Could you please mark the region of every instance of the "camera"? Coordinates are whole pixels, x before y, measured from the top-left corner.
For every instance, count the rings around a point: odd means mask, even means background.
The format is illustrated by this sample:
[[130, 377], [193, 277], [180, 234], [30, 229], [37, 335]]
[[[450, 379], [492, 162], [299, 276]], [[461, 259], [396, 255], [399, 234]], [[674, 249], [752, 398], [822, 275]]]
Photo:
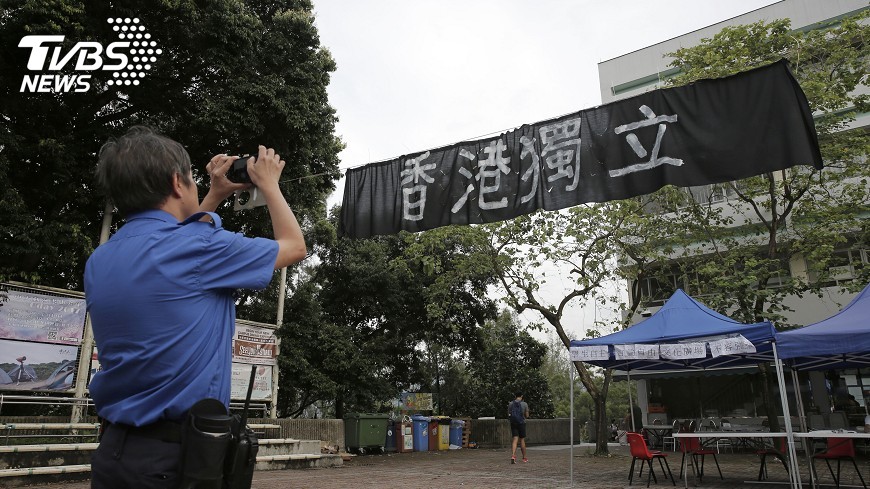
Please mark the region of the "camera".
[[237, 183], [252, 183], [247, 170], [247, 162], [250, 157], [253, 156], [256, 162], [257, 155], [245, 155], [233, 161], [232, 165], [227, 174], [227, 178], [232, 182]]

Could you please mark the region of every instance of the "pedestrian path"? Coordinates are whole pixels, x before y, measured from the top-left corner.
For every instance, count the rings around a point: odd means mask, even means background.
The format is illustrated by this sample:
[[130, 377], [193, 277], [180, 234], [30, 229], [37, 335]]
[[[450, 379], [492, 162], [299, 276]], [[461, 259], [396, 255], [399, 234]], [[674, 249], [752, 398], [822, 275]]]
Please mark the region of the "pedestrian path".
[[[612, 444], [610, 457], [590, 456], [594, 448], [591, 444], [579, 444], [574, 447], [573, 469], [574, 477], [573, 486], [569, 477], [570, 451], [568, 445], [528, 447], [529, 463], [510, 464], [510, 449], [471, 449], [358, 456], [336, 468], [266, 471], [255, 471], [252, 489], [279, 489], [300, 488], [347, 489], [400, 487], [404, 489], [458, 489], [495, 487], [557, 489], [577, 488], [588, 489], [609, 489], [642, 488], [646, 486], [646, 471], [641, 481], [636, 478], [632, 486], [628, 486], [628, 470], [631, 460], [627, 447]], [[701, 484], [695, 485], [691, 478], [689, 486], [704, 489], [757, 489], [775, 487], [787, 488], [787, 475], [781, 465], [772, 464], [769, 469], [770, 482], [783, 483], [779, 485], [752, 483], [758, 473], [759, 459], [754, 453], [729, 453], [718, 456], [725, 480], [720, 480], [715, 470], [708, 471]], [[88, 482], [31, 486], [41, 489], [88, 489]], [[681, 453], [668, 452], [668, 460], [675, 477], [679, 474]], [[843, 467], [844, 487], [859, 483], [852, 467]], [[870, 471], [870, 460], [863, 456], [857, 461], [866, 479]], [[671, 483], [662, 479], [656, 466], [659, 483], [650, 487], [673, 488]], [[822, 464], [822, 481], [833, 487], [830, 477]], [[807, 467], [802, 465], [801, 474], [808, 480]], [[677, 480], [677, 487], [683, 487], [683, 481]]]

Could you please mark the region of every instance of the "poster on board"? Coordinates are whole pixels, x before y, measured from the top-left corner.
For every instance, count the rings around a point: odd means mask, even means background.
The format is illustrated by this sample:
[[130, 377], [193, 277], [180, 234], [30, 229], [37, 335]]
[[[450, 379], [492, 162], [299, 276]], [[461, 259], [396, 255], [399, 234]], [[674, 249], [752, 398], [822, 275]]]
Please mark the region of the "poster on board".
[[85, 299], [32, 293], [11, 289], [5, 291], [0, 306], [0, 338], [58, 344], [77, 345], [81, 343], [85, 319]]
[[76, 346], [56, 345], [0, 339], [0, 390], [33, 391], [67, 391], [72, 389], [75, 378], [77, 366], [76, 361], [78, 350]]
[[[255, 366], [256, 371], [251, 399], [253, 401], [270, 401], [272, 398], [272, 366], [264, 365]], [[252, 365], [248, 364], [242, 364], [233, 362], [232, 367], [231, 392], [231, 399], [236, 400], [244, 400], [247, 394], [250, 378]]]
[[277, 365], [277, 340], [274, 329], [240, 324], [237, 323], [233, 340], [233, 362], [261, 365]]

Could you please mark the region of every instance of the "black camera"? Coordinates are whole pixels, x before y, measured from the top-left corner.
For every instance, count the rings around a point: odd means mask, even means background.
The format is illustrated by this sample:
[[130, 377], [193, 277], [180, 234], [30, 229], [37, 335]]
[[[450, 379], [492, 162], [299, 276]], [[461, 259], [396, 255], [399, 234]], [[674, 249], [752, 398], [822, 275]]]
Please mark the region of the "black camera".
[[257, 155], [246, 155], [233, 161], [232, 165], [227, 174], [227, 178], [232, 182], [237, 183], [252, 183], [247, 170], [247, 161], [253, 156], [256, 162]]

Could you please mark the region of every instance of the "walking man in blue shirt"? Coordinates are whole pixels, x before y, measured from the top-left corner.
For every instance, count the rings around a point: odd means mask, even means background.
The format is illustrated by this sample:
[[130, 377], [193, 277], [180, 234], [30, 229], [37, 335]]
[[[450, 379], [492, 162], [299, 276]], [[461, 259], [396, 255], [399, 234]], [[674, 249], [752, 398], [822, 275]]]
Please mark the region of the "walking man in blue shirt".
[[97, 181], [127, 221], [108, 241], [97, 248], [87, 262], [84, 280], [87, 303], [102, 370], [94, 375], [89, 390], [105, 426], [100, 445], [92, 459], [92, 489], [155, 488], [175, 489], [179, 483], [181, 427], [190, 408], [201, 399], [212, 398], [230, 404], [231, 342], [235, 319], [234, 289], [263, 289], [270, 283], [274, 270], [296, 263], [307, 255], [303, 234], [277, 183], [285, 164], [273, 150], [260, 145], [258, 157], [247, 160], [249, 178], [266, 199], [275, 239], [251, 238], [222, 229], [220, 218], [212, 211], [235, 191], [248, 186], [232, 182], [225, 176], [235, 158], [218, 154], [205, 166], [211, 178], [208, 193], [200, 203], [187, 151], [178, 143], [147, 128], [136, 127], [102, 147], [96, 172]]
[[512, 441], [511, 464], [516, 464], [516, 451], [519, 442], [522, 454], [522, 459], [524, 463], [528, 462], [526, 451], [526, 420], [529, 416], [529, 408], [527, 403], [523, 399], [523, 393], [517, 392], [514, 400], [508, 404], [508, 416], [510, 424], [512, 436]]

